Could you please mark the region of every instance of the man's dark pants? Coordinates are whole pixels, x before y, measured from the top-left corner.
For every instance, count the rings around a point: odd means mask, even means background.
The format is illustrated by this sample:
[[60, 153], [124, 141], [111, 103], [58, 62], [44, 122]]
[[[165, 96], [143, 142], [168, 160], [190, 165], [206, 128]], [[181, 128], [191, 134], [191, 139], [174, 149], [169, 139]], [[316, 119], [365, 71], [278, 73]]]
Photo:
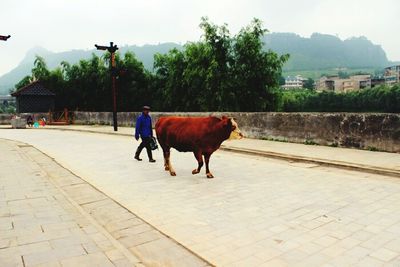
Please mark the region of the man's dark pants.
[[152, 155], [152, 151], [150, 145], [151, 137], [144, 137], [143, 136], [142, 141], [137, 149], [136, 154], [135, 152], [135, 157], [139, 157], [141, 152], [144, 149], [142, 148], [146, 148], [147, 152], [147, 153], [149, 160], [151, 160], [153, 159]]

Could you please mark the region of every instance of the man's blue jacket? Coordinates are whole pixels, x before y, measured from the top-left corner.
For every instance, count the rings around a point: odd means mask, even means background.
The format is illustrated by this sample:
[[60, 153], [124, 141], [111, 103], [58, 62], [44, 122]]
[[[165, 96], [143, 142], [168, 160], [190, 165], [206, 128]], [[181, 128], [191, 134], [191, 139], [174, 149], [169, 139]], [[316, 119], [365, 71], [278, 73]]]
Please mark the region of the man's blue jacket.
[[135, 129], [135, 138], [138, 139], [140, 135], [141, 138], [151, 137], [153, 135], [152, 130], [152, 123], [150, 115], [146, 115], [142, 114], [137, 119]]

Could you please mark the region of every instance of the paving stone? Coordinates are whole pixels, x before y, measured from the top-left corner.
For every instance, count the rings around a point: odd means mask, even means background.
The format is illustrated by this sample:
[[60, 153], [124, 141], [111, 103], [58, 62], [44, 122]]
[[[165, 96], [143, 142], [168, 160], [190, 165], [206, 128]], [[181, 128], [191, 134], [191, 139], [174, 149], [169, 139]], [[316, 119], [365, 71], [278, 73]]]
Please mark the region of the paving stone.
[[381, 248], [371, 253], [370, 256], [382, 261], [387, 262], [393, 259], [399, 255], [395, 252], [385, 248]]
[[[0, 137], [12, 138], [31, 143], [55, 158], [62, 164], [85, 179], [83, 183], [77, 179], [68, 179], [68, 174], [56, 171], [52, 172], [53, 177], [77, 202], [109, 231], [116, 240], [125, 240], [127, 245], [149, 249], [149, 256], [156, 245], [151, 242], [157, 242], [166, 251], [164, 243], [160, 242], [166, 235], [154, 240], [146, 240], [145, 233], [155, 231], [154, 227], [141, 226], [149, 223], [162, 232], [197, 252], [203, 257], [218, 266], [228, 266], [248, 259], [259, 260], [264, 264], [299, 266], [345, 266], [363, 263], [368, 264], [383, 262], [383, 258], [391, 258], [386, 263], [392, 262], [400, 256], [395, 240], [400, 238], [400, 180], [394, 178], [305, 164], [290, 163], [271, 159], [233, 154], [219, 151], [214, 154], [212, 164], [216, 179], [206, 180], [203, 174], [192, 177], [188, 165], [197, 165], [190, 154], [172, 152], [172, 161], [179, 176], [172, 178], [162, 171], [162, 156], [160, 152], [154, 152], [158, 162], [153, 165], [131, 161], [131, 155], [135, 145], [129, 137], [52, 131], [43, 130], [26, 133], [21, 131], [0, 132]], [[32, 162], [25, 169], [35, 172], [28, 187], [36, 191], [22, 195], [17, 185], [11, 181], [0, 183], [2, 187], [9, 186], [11, 192], [2, 194], [9, 202], [0, 203], [0, 208], [19, 208], [26, 211], [34, 207], [35, 223], [41, 225], [40, 219], [46, 217], [42, 200], [34, 202], [33, 206], [24, 200], [27, 196], [40, 197], [40, 190], [53, 193], [57, 205], [63, 197], [49, 189], [51, 185], [41, 182], [43, 173]], [[374, 160], [367, 159], [364, 152], [349, 150], [329, 150], [338, 151], [343, 155], [330, 155], [356, 161], [384, 164], [393, 164], [394, 160], [383, 163], [380, 157], [387, 154], [369, 154]], [[100, 254], [110, 243], [93, 237], [97, 242], [86, 242], [87, 249]], [[86, 185], [91, 184], [126, 208], [122, 211], [100, 193], [86, 194], [92, 189]], [[76, 219], [82, 232], [95, 237], [97, 232], [80, 219]], [[325, 148], [306, 148], [312, 155], [329, 154]], [[27, 226], [22, 218], [14, 225], [21, 229]], [[60, 212], [59, 221], [68, 223], [68, 216]], [[42, 168], [55, 168], [52, 162], [48, 160]], [[68, 214], [75, 208], [63, 203]], [[142, 219], [136, 218], [130, 222], [130, 211]], [[42, 198], [49, 202], [49, 193], [45, 193]], [[40, 159], [39, 155], [29, 153], [29, 157]], [[258, 143], [263, 148], [274, 143]], [[301, 258], [306, 254], [305, 258], [296, 263], [294, 259]], [[50, 218], [57, 213], [47, 211]], [[4, 172], [10, 178], [13, 172]], [[386, 250], [393, 252], [393, 259]], [[303, 147], [295, 146], [304, 152]], [[170, 254], [162, 252], [166, 257]], [[246, 144], [254, 143], [250, 140]]]
[[[357, 262], [359, 263], [354, 264], [354, 266], [365, 267], [375, 267], [384, 266], [384, 262], [372, 257], [368, 256]], [[394, 264], [393, 266], [395, 266]]]
[[324, 247], [326, 247], [330, 246], [339, 240], [335, 238], [330, 236], [324, 236], [322, 237], [317, 239], [312, 242], [317, 243], [315, 244], [320, 245]]
[[[109, 242], [106, 236], [96, 233], [86, 233], [80, 229], [80, 225], [87, 225], [87, 230], [91, 223], [75, 208], [69, 202], [50, 181], [45, 172], [33, 161], [26, 161], [28, 157], [25, 150], [21, 150], [12, 143], [0, 141], [0, 148], [2, 152], [0, 156], [0, 183], [3, 189], [9, 193], [0, 196], [7, 199], [7, 208], [1, 208], [0, 225], [0, 266], [60, 266], [63, 259], [67, 265], [78, 258], [84, 262], [88, 259], [87, 266], [93, 266], [97, 264], [103, 266], [107, 265], [106, 249], [102, 250], [95, 245], [95, 241]], [[122, 262], [128, 259], [121, 253], [118, 258]], [[15, 169], [15, 172], [5, 173], [3, 171], [11, 168]], [[118, 251], [111, 243], [106, 248]], [[7, 154], [7, 160], [1, 159], [3, 152]], [[61, 216], [65, 216], [63, 221]]]

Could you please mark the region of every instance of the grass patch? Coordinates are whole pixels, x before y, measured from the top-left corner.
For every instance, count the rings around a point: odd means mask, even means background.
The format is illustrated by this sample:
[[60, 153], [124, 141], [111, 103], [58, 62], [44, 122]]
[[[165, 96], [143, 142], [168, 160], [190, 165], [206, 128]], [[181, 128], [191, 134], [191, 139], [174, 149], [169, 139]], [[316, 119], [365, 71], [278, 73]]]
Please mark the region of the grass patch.
[[318, 145], [318, 143], [317, 143], [311, 139], [306, 139], [304, 142], [305, 145]]
[[377, 148], [372, 146], [368, 146], [367, 149], [368, 151], [379, 152], [381, 151]]
[[280, 142], [288, 143], [289, 142], [288, 140], [283, 138], [284, 139], [280, 138], [266, 137], [262, 137], [261, 140], [271, 141]]

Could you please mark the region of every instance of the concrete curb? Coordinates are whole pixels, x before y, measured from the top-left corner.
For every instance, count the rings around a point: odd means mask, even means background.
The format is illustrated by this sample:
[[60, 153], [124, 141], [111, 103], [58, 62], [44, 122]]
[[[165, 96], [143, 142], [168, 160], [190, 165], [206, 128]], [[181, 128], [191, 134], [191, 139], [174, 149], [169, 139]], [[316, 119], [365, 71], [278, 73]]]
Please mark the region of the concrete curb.
[[[239, 148], [222, 145], [220, 149], [224, 151], [237, 153], [249, 155], [254, 155], [264, 157], [296, 162], [313, 163], [318, 165], [338, 168], [381, 175], [390, 176], [400, 178], [400, 171], [384, 168], [373, 167], [371, 166], [352, 163], [339, 161], [321, 159], [317, 158], [304, 157], [295, 155], [265, 151], [250, 149]], [[133, 137], [133, 134], [127, 134], [116, 132], [105, 132], [93, 130], [81, 129], [60, 128], [56, 128], [44, 128], [47, 129], [63, 131], [71, 131], [91, 133], [111, 135], [117, 135], [122, 136]]]
[[338, 168], [356, 171], [376, 174], [389, 176], [396, 177], [400, 178], [400, 172], [395, 170], [390, 169], [373, 167], [366, 165], [357, 164], [339, 161], [330, 161], [322, 159], [305, 157], [294, 155], [272, 152], [267, 151], [263, 151], [248, 149], [221, 146], [221, 150], [237, 153], [245, 154], [250, 155], [254, 155], [271, 158], [279, 159], [288, 161], [310, 163], [318, 164], [318, 165]]

